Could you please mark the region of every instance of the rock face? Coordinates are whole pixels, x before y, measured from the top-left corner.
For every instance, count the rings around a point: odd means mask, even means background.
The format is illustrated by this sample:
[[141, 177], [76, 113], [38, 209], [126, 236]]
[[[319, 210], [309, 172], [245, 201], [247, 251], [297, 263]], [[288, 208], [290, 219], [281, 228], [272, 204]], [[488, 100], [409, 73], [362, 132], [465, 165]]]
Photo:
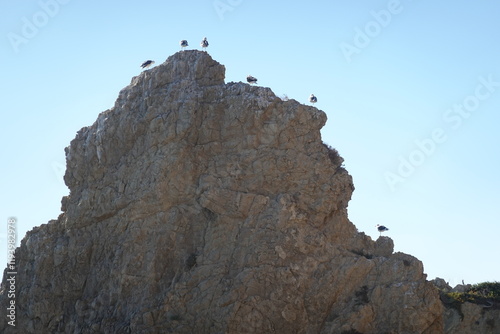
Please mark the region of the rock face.
[[500, 333], [500, 308], [496, 305], [492, 305], [491, 303], [484, 305], [478, 305], [470, 302], [466, 302], [460, 305], [446, 306], [444, 316], [444, 325], [445, 333], [450, 334], [468, 334], [487, 333], [496, 334]]
[[443, 279], [437, 278], [431, 281], [441, 292], [441, 297], [444, 307], [444, 333], [452, 334], [500, 333], [500, 303], [493, 298], [477, 298], [473, 303], [465, 297], [457, 299], [457, 296], [453, 297], [449, 296], [448, 293], [466, 293], [471, 289], [472, 285], [458, 284], [453, 288]]
[[[374, 242], [358, 230], [347, 218], [347, 206], [354, 188], [351, 177], [341, 165], [343, 159], [321, 141], [320, 130], [326, 121], [326, 114], [313, 107], [301, 105], [295, 100], [281, 101], [270, 89], [241, 83], [224, 83], [225, 68], [204, 52], [192, 50], [176, 53], [164, 63], [133, 78], [131, 84], [122, 90], [113, 108], [100, 114], [92, 126], [81, 129], [67, 149], [67, 169], [65, 179], [71, 194], [62, 201], [63, 213], [59, 218], [28, 232], [16, 254], [17, 265], [16, 328], [1, 322], [0, 333], [361, 333], [443, 333], [443, 308], [437, 289], [426, 279], [421, 262], [412, 256], [393, 252], [393, 242], [385, 236]], [[5, 274], [0, 299], [3, 309], [8, 301]]]

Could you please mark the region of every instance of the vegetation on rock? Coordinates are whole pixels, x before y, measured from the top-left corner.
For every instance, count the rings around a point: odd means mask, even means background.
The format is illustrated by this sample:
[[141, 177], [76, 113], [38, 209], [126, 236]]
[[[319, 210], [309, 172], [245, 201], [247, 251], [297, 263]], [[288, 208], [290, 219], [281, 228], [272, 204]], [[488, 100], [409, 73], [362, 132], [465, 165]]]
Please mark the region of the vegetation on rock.
[[456, 308], [466, 302], [482, 305], [486, 308], [491, 308], [496, 309], [500, 308], [500, 282], [481, 282], [483, 283], [474, 284], [464, 292], [447, 292], [441, 291], [441, 298], [445, 305]]

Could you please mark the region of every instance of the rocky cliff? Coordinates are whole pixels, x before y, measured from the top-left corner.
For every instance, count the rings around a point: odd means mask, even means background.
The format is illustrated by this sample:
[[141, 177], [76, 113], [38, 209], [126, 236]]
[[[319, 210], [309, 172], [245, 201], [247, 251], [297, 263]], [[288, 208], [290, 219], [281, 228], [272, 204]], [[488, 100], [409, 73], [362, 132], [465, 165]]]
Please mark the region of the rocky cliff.
[[[268, 88], [239, 83], [224, 83], [225, 68], [206, 53], [194, 50], [177, 53], [155, 68], [143, 72], [121, 91], [113, 108], [101, 113], [93, 125], [81, 129], [66, 150], [67, 166], [65, 180], [71, 193], [62, 200], [63, 215], [27, 233], [16, 253], [17, 268], [16, 329], [2, 321], [0, 328], [3, 333], [375, 333], [440, 333], [444, 331], [443, 308], [438, 291], [425, 277], [421, 261], [409, 255], [393, 252], [392, 240], [383, 236], [375, 242], [357, 230], [347, 217], [347, 206], [354, 186], [336, 151], [322, 142], [320, 130], [327, 120], [324, 112], [293, 100], [283, 101]], [[3, 280], [0, 299], [3, 310], [9, 302], [6, 270]]]

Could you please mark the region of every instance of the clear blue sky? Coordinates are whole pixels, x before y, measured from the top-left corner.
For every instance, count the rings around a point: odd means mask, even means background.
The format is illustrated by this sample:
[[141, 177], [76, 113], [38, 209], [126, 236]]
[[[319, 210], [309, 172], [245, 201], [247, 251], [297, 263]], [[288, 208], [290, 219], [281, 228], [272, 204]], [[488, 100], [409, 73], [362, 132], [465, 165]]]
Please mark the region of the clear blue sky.
[[[359, 230], [377, 239], [376, 224], [386, 225], [398, 251], [411, 254], [422, 260], [429, 279], [440, 276], [454, 285], [463, 279], [467, 282], [500, 281], [500, 268], [498, 264], [500, 225], [500, 130], [500, 3], [488, 0], [470, 1], [386, 0], [273, 2], [257, 0], [155, 1], [42, 0], [10, 1], [0, 0], [1, 100], [0, 219], [6, 222], [13, 215], [18, 221], [19, 242], [26, 231], [60, 215], [60, 198], [69, 192], [62, 181], [65, 165], [64, 150], [80, 128], [91, 125], [99, 113], [112, 107], [119, 91], [140, 71], [139, 64], [150, 58], [158, 64], [179, 50], [179, 40], [188, 39], [191, 48], [198, 48], [204, 35], [210, 41], [209, 54], [226, 67], [226, 82], [243, 80], [250, 73], [259, 79], [259, 85], [270, 87], [279, 97], [285, 95], [306, 103], [310, 92], [318, 97], [317, 107], [328, 114], [328, 122], [322, 130], [323, 140], [337, 149], [345, 159], [345, 166], [353, 177], [356, 189], [349, 205], [349, 217]], [[6, 260], [6, 227], [0, 230], [2, 268]]]

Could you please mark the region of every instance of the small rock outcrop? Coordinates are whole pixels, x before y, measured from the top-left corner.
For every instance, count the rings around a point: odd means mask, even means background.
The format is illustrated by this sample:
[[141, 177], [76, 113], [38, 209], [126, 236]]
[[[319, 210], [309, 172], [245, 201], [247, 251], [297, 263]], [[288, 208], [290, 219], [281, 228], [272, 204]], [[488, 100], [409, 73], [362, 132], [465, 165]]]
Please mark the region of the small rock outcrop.
[[440, 297], [444, 306], [444, 333], [451, 334], [500, 333], [500, 302], [496, 294], [490, 287], [499, 285], [496, 283], [482, 283], [475, 286], [468, 284], [459, 284], [452, 288], [443, 278], [436, 278], [431, 281], [440, 291]]
[[[393, 253], [393, 241], [383, 236], [375, 242], [356, 229], [347, 217], [347, 206], [354, 188], [351, 177], [341, 165], [342, 159], [321, 140], [320, 130], [327, 120], [324, 112], [293, 100], [282, 101], [270, 89], [241, 83], [224, 83], [225, 68], [204, 52], [192, 50], [177, 53], [158, 66], [143, 72], [121, 91], [113, 108], [101, 113], [93, 125], [81, 129], [66, 150], [67, 166], [65, 180], [71, 193], [62, 200], [63, 215], [27, 233], [16, 253], [17, 269], [16, 328], [0, 323], [1, 333], [443, 333], [443, 309], [438, 290], [425, 278], [422, 262], [408, 254]], [[0, 299], [3, 310], [8, 302], [5, 273]]]

